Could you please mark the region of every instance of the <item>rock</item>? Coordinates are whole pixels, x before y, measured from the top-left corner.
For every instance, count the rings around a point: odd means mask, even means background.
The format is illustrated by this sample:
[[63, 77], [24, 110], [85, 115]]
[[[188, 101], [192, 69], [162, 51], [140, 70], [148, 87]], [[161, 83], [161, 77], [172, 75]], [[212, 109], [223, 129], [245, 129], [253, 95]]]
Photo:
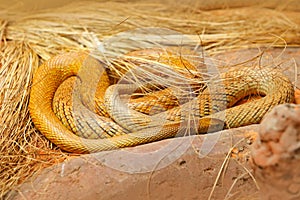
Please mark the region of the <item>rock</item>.
[[223, 131], [208, 135], [181, 137], [170, 139], [130, 148], [87, 155], [74, 158], [44, 170], [36, 176], [26, 182], [10, 193], [8, 199], [60, 199], [123, 199], [207, 199], [211, 194], [211, 199], [240, 198], [254, 195], [257, 191], [256, 185], [245, 169], [249, 168], [247, 160], [249, 159], [249, 146], [256, 135], [258, 124], [246, 127]]
[[268, 114], [266, 115], [261, 124], [258, 136], [252, 147], [252, 164], [255, 177], [261, 188], [261, 194], [263, 199], [270, 200], [285, 199], [289, 200], [296, 199], [300, 199], [300, 119], [300, 105], [286, 104], [284, 105], [279, 105]]

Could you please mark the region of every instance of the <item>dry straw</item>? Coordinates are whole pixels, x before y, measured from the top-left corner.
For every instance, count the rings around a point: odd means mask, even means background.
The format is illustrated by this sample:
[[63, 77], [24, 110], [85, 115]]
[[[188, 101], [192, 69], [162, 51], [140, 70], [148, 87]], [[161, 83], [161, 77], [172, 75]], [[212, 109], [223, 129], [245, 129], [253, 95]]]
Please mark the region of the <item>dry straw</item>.
[[[99, 47], [99, 41], [103, 41], [117, 33], [135, 28], [155, 27], [166, 28], [186, 34], [190, 34], [193, 41], [202, 45], [208, 54], [212, 55], [234, 49], [268, 46], [283, 47], [286, 43], [290, 46], [299, 46], [300, 42], [299, 37], [300, 28], [296, 18], [297, 13], [254, 7], [220, 10], [201, 11], [196, 4], [186, 4], [180, 7], [176, 4], [158, 3], [124, 2], [85, 2], [73, 4], [60, 8], [32, 13], [21, 13], [13, 8], [2, 9], [0, 13], [0, 44], [1, 51], [0, 62], [0, 118], [1, 122], [0, 135], [0, 192], [0, 198], [4, 198], [7, 192], [42, 168], [46, 167], [73, 156], [60, 151], [37, 131], [31, 122], [27, 106], [28, 102], [32, 75], [41, 62], [60, 52], [79, 49], [94, 49]], [[122, 53], [138, 47], [131, 47], [136, 38], [118, 43], [109, 50]], [[163, 33], [157, 32], [150, 35], [155, 38]], [[156, 38], [160, 43], [160, 37]]]

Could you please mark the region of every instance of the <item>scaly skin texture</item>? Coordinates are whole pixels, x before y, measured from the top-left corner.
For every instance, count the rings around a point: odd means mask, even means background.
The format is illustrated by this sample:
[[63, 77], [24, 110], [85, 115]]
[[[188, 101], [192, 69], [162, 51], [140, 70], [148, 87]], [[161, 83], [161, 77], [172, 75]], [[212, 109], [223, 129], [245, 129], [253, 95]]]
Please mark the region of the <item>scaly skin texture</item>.
[[[157, 131], [155, 126], [148, 127], [147, 121], [158, 118], [159, 113], [153, 118], [141, 113], [135, 112], [124, 113], [121, 109], [114, 110], [113, 104], [122, 88], [120, 85], [112, 86], [108, 87], [108, 80], [101, 64], [96, 60], [91, 57], [85, 52], [75, 52], [59, 55], [47, 61], [38, 69], [33, 78], [32, 86], [29, 105], [30, 114], [37, 129], [51, 141], [62, 149], [66, 151], [78, 153], [88, 153], [138, 145], [171, 137], [176, 135], [181, 125], [181, 120], [188, 117], [186, 112], [180, 112], [180, 109], [176, 107], [167, 111], [168, 121], [162, 125], [161, 129]], [[181, 109], [186, 110], [192, 107], [191, 112], [193, 116], [200, 117], [198, 125], [198, 132], [205, 132], [211, 127], [218, 129], [220, 126], [219, 121], [224, 121], [227, 127], [236, 127], [259, 122], [264, 115], [277, 104], [285, 103], [294, 101], [293, 97], [294, 93], [293, 87], [289, 80], [281, 73], [273, 69], [256, 69], [246, 68], [241, 70], [237, 70], [223, 74], [222, 77], [227, 80], [222, 82], [222, 89], [218, 89], [219, 87], [208, 88], [194, 100], [190, 103], [184, 104]], [[89, 88], [97, 88], [92, 90], [83, 91], [83, 94], [73, 94], [74, 105], [70, 106], [62, 105], [67, 108], [62, 114], [72, 115], [73, 111], [73, 107], [85, 107], [86, 112], [78, 113], [82, 119], [78, 120], [79, 124], [75, 126], [69, 124], [69, 129], [64, 125], [70, 122], [61, 122], [55, 114], [52, 108], [53, 99], [57, 90], [64, 81], [73, 76], [77, 76], [79, 82], [85, 79], [96, 80], [101, 80], [97, 83], [90, 82], [89, 84], [95, 84]], [[262, 93], [266, 96], [258, 100], [230, 108], [234, 104], [240, 99], [250, 94], [256, 92]], [[109, 135], [94, 139], [88, 137], [84, 138], [74, 134], [71, 130], [82, 132], [89, 132], [89, 128], [95, 129]], [[100, 113], [100, 117], [94, 121], [92, 112]], [[96, 93], [97, 98], [94, 103], [86, 96], [94, 98]], [[215, 111], [224, 109], [224, 102], [226, 102], [227, 109], [221, 112]], [[137, 125], [131, 123], [136, 119], [139, 119]], [[136, 127], [144, 124], [144, 127], [140, 129]], [[56, 107], [59, 112], [60, 108], [58, 103]], [[121, 122], [117, 125], [114, 121]], [[87, 70], [85, 73], [81, 70]], [[88, 119], [85, 122], [86, 115]], [[108, 118], [108, 114], [112, 119]]]

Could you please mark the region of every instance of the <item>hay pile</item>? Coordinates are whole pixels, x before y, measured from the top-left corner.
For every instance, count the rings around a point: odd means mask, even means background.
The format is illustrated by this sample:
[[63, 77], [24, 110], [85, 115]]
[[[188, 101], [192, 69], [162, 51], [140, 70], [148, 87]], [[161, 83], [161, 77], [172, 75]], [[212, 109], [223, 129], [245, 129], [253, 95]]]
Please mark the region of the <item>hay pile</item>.
[[[31, 122], [27, 106], [28, 102], [32, 75], [41, 62], [60, 52], [79, 49], [93, 49], [98, 48], [98, 42], [117, 33], [135, 28], [152, 27], [168, 28], [186, 34], [191, 34], [193, 39], [202, 45], [209, 55], [213, 55], [232, 49], [268, 47], [300, 46], [299, 36], [300, 30], [297, 12], [275, 10], [258, 7], [252, 7], [233, 9], [201, 11], [198, 4], [189, 3], [181, 6], [171, 3], [143, 3], [135, 1], [129, 2], [118, 2], [80, 2], [51, 10], [45, 10], [33, 13], [20, 13], [12, 8], [3, 9], [0, 13], [0, 46], [1, 50], [0, 81], [0, 107], [1, 131], [0, 146], [1, 150], [0, 165], [0, 198], [4, 198], [7, 192], [42, 168], [46, 167], [75, 155], [70, 155], [60, 151], [36, 130]], [[130, 41], [119, 43], [116, 49], [121, 52], [131, 49]]]

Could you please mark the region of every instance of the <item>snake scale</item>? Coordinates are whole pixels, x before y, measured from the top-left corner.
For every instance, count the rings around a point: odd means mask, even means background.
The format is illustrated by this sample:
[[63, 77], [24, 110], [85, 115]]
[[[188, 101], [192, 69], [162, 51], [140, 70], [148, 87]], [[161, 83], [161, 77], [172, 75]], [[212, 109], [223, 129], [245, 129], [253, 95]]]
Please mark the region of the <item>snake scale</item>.
[[[37, 129], [52, 142], [65, 151], [79, 153], [89, 153], [139, 145], [175, 136], [180, 129], [182, 120], [188, 118], [182, 110], [186, 109], [191, 111], [198, 121], [197, 126], [199, 133], [205, 133], [211, 127], [218, 126], [219, 121], [225, 122], [226, 128], [232, 128], [260, 122], [263, 116], [276, 105], [295, 101], [293, 85], [285, 75], [273, 68], [257, 68], [245, 67], [228, 71], [221, 74], [222, 84], [222, 90], [217, 87], [213, 89], [205, 89], [193, 101], [193, 107], [183, 107], [192, 104], [186, 103], [181, 106], [175, 106], [164, 112], [165, 123], [160, 124], [160, 130], [155, 127], [160, 115], [155, 113], [152, 117], [144, 113], [113, 107], [118, 98], [126, 89], [126, 85], [110, 85], [106, 71], [101, 68], [102, 64], [86, 52], [71, 52], [56, 56], [45, 62], [38, 68], [33, 77], [29, 105], [29, 109], [32, 120]], [[78, 80], [90, 79], [89, 85], [83, 86], [83, 95], [71, 96], [73, 90], [71, 86], [76, 80], [65, 81], [72, 77]], [[258, 93], [264, 97], [235, 107], [236, 102], [253, 93]], [[158, 91], [163, 100], [165, 95], [168, 101], [174, 97], [169, 98], [163, 93], [167, 90]], [[98, 138], [91, 135], [91, 131], [101, 134]], [[88, 69], [85, 73], [81, 72], [83, 66]], [[56, 97], [56, 91], [61, 90], [61, 95]], [[97, 81], [93, 82], [94, 76], [100, 76]], [[77, 118], [72, 115], [77, 111]], [[62, 83], [67, 85], [60, 89]], [[217, 105], [224, 105], [225, 101], [226, 108]]]

